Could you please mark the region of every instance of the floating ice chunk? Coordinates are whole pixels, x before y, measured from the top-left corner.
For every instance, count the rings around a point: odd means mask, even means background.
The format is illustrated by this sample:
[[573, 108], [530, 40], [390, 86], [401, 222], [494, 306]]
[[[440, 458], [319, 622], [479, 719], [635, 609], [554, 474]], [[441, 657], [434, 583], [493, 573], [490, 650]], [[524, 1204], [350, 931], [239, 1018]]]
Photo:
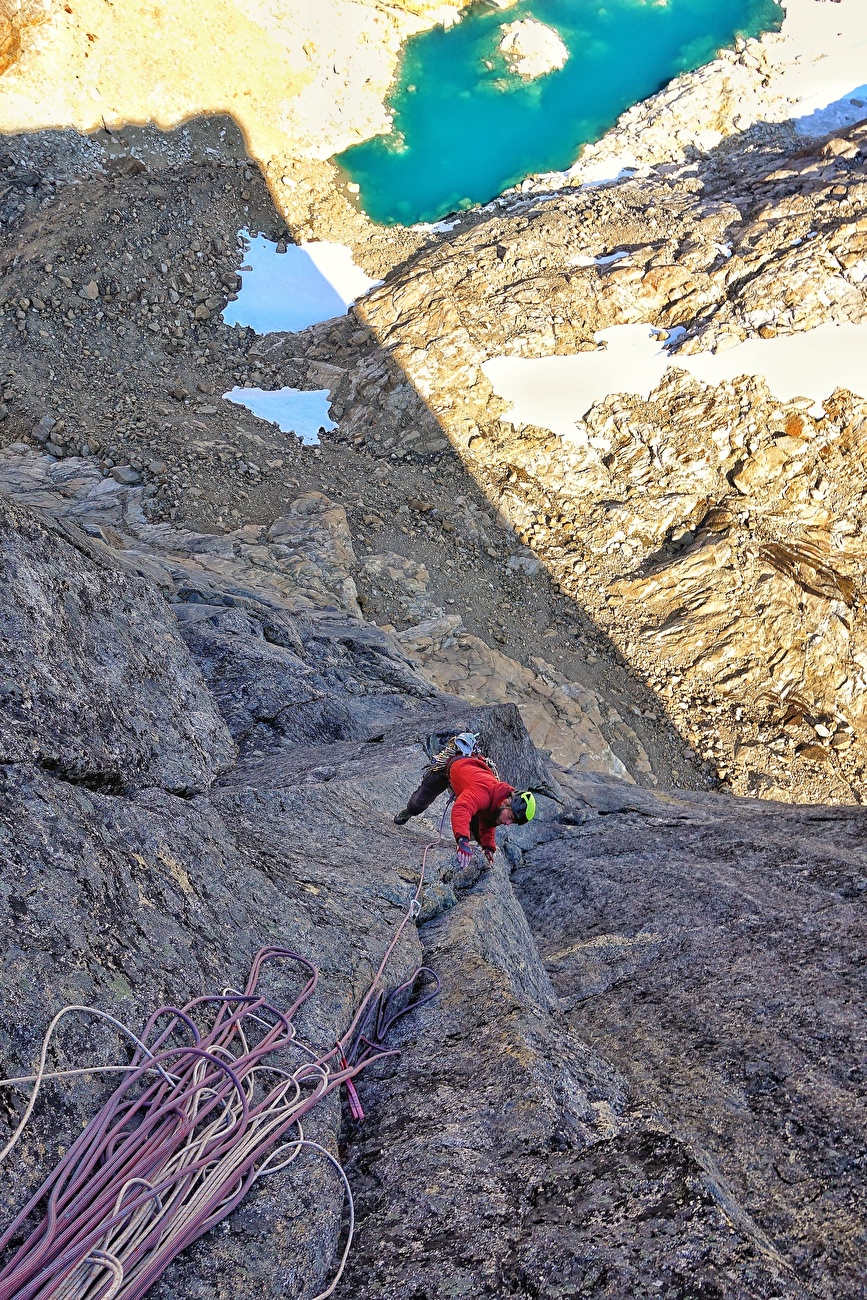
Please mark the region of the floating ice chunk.
[[236, 301], [229, 303], [222, 314], [226, 323], [249, 326], [260, 334], [278, 331], [296, 331], [343, 314], [355, 301], [381, 282], [372, 280], [353, 262], [351, 250], [343, 245], [325, 242], [315, 242], [288, 246], [285, 253], [277, 254], [277, 244], [261, 236], [252, 237], [242, 231], [241, 236], [249, 241], [246, 264], [250, 269], [242, 273], [242, 286]]
[[[606, 346], [595, 352], [531, 359], [498, 356], [481, 367], [497, 395], [511, 404], [504, 418], [516, 425], [535, 425], [565, 436], [575, 433], [575, 424], [597, 403], [614, 394], [625, 392], [648, 398], [671, 365], [684, 369], [706, 385], [716, 385], [743, 375], [762, 377], [777, 400], [812, 399], [814, 415], [823, 414], [823, 402], [840, 386], [867, 400], [867, 325], [839, 325], [831, 322], [810, 331], [768, 339], [751, 339], [715, 353], [672, 356], [653, 328], [640, 324], [613, 327], [596, 333], [595, 340]], [[669, 346], [677, 336], [673, 330]]]
[[329, 390], [300, 390], [289, 387], [271, 391], [254, 388], [241, 388], [237, 387], [222, 395], [225, 399], [246, 407], [257, 416], [278, 425], [281, 431], [295, 433], [305, 445], [318, 445], [320, 431], [330, 431], [338, 426], [329, 417]]

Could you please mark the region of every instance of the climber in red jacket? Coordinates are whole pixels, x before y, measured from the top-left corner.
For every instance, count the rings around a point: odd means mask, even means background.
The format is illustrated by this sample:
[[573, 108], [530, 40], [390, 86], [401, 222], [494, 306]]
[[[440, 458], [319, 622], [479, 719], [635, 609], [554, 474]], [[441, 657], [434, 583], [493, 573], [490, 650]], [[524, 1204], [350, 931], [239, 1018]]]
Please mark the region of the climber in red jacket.
[[451, 814], [451, 824], [457, 845], [459, 866], [467, 865], [472, 855], [471, 836], [481, 845], [488, 863], [492, 863], [496, 849], [495, 830], [498, 825], [525, 824], [536, 815], [536, 799], [532, 791], [516, 792], [515, 788], [500, 780], [487, 761], [481, 756], [458, 756], [441, 765], [434, 764], [427, 769], [420, 785], [410, 797], [406, 806], [393, 819], [399, 826], [426, 810], [437, 797], [450, 786], [455, 796]]

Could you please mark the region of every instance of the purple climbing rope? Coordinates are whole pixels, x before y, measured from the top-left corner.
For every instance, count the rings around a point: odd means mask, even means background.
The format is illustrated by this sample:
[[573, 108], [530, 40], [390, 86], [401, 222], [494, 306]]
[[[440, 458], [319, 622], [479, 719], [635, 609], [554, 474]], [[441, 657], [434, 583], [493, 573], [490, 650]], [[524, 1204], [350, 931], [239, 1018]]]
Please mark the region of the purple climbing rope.
[[[409, 919], [417, 915], [423, 878], [347, 1034], [327, 1053], [319, 1055], [297, 1037], [293, 1020], [317, 987], [318, 969], [306, 958], [284, 947], [266, 947], [256, 954], [245, 990], [199, 997], [182, 1008], [161, 1007], [149, 1018], [127, 1067], [126, 1077], [0, 1237], [0, 1251], [8, 1249], [35, 1213], [43, 1217], [0, 1269], [0, 1300], [136, 1300], [147, 1291], [177, 1254], [229, 1215], [258, 1179], [290, 1164], [304, 1147], [314, 1147], [335, 1165], [349, 1190], [342, 1169], [330, 1153], [304, 1138], [301, 1121], [316, 1104], [345, 1084], [355, 1092], [352, 1082], [366, 1067], [398, 1050], [386, 1046], [386, 1038], [401, 1019], [436, 996], [440, 984], [432, 971], [423, 967], [394, 990], [379, 987], [387, 961]], [[284, 960], [299, 965], [306, 976], [300, 993], [286, 1011], [273, 1006], [257, 991], [264, 964]], [[49, 1039], [63, 1011], [49, 1026], [30, 1104], [6, 1151], [17, 1141], [43, 1078]], [[318, 1300], [332, 1293], [336, 1279]]]

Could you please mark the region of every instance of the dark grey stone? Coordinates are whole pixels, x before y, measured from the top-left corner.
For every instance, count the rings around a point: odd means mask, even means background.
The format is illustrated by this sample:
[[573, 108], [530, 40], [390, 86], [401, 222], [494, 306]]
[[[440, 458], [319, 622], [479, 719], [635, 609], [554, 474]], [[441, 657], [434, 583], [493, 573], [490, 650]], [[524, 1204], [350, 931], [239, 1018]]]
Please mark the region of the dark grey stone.
[[[400, 1024], [391, 1041], [402, 1052], [377, 1064], [357, 1084], [367, 1118], [359, 1130], [332, 1100], [306, 1128], [333, 1151], [341, 1141], [358, 1211], [358, 1240], [338, 1296], [346, 1300], [441, 1300], [480, 1296], [800, 1300], [860, 1296], [864, 1227], [862, 957], [867, 811], [753, 805], [711, 796], [650, 793], [609, 779], [557, 776], [531, 744], [514, 705], [477, 708], [434, 692], [382, 632], [335, 611], [293, 618], [255, 594], [204, 581], [172, 607], [97, 540], [3, 506], [0, 552], [4, 665], [0, 681], [0, 923], [4, 934], [0, 1039], [4, 1073], [28, 1072], [51, 1014], [69, 1001], [97, 1004], [136, 1028], [156, 1006], [242, 982], [256, 948], [279, 939], [319, 963], [322, 979], [298, 1026], [310, 1043], [327, 1049], [347, 1025], [427, 867], [421, 915], [402, 932], [386, 981], [396, 985], [424, 961], [441, 980], [440, 997]], [[229, 1221], [180, 1256], [151, 1293], [162, 1300], [303, 1300], [327, 1286], [338, 1249], [343, 1191], [325, 1161], [307, 1155], [288, 1172], [260, 1185]], [[534, 824], [500, 833], [502, 853], [457, 893], [450, 827], [439, 833], [444, 801], [402, 828], [393, 824], [440, 737], [473, 729], [507, 781], [550, 791]], [[7, 1217], [108, 1094], [108, 1083], [91, 1078], [47, 1086], [0, 1199]], [[74, 1064], [124, 1054], [114, 1031], [75, 1020], [60, 1033], [56, 1059]], [[0, 1138], [20, 1112], [21, 1098], [1, 1100]], [[276, 975], [273, 996], [291, 997]]]
[[234, 746], [196, 667], [178, 635], [175, 620], [162, 598], [143, 579], [131, 577], [113, 565], [110, 552], [71, 526], [39, 521], [26, 511], [0, 499], [0, 651], [6, 673], [18, 683], [20, 694], [0, 699], [0, 757], [7, 762], [32, 761], [70, 779], [107, 789], [156, 784], [184, 793], [203, 789], [233, 762]]

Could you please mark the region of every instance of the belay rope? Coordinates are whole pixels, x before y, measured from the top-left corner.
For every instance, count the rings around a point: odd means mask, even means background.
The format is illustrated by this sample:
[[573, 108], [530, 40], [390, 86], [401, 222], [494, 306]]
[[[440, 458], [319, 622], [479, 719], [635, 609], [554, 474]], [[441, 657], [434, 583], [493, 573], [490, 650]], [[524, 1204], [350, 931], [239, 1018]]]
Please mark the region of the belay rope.
[[[35, 1084], [22, 1118], [0, 1154], [1, 1163], [18, 1144], [45, 1080], [100, 1073], [123, 1073], [125, 1078], [0, 1237], [0, 1252], [6, 1249], [44, 1200], [41, 1220], [0, 1271], [0, 1300], [138, 1300], [180, 1252], [226, 1218], [258, 1181], [288, 1167], [306, 1147], [323, 1155], [339, 1172], [350, 1208], [347, 1238], [335, 1278], [314, 1300], [330, 1297], [344, 1271], [354, 1235], [354, 1210], [349, 1182], [337, 1158], [304, 1135], [301, 1120], [321, 1101], [345, 1083], [354, 1120], [364, 1117], [352, 1080], [373, 1062], [399, 1053], [385, 1046], [386, 1035], [403, 1016], [434, 998], [440, 988], [436, 975], [424, 966], [391, 992], [382, 987], [384, 972], [406, 926], [419, 915], [428, 853], [438, 840], [425, 846], [417, 889], [348, 1028], [330, 1051], [321, 1055], [298, 1038], [292, 1020], [316, 989], [319, 973], [313, 962], [285, 947], [269, 946], [256, 953], [245, 989], [200, 996], [181, 1008], [163, 1006], [152, 1014], [139, 1037], [108, 1013], [85, 1006], [67, 1006], [50, 1021], [35, 1075], [0, 1081], [0, 1086]], [[136, 1044], [131, 1062], [46, 1072], [48, 1046], [61, 1019], [76, 1012], [109, 1021]], [[257, 989], [264, 964], [284, 960], [298, 964], [308, 975], [302, 991], [286, 1011], [273, 1007]], [[289, 1050], [304, 1056], [300, 1065], [270, 1059]], [[171, 1043], [177, 1033], [188, 1039], [179, 1046]], [[207, 1011], [210, 1028], [196, 1024]]]

